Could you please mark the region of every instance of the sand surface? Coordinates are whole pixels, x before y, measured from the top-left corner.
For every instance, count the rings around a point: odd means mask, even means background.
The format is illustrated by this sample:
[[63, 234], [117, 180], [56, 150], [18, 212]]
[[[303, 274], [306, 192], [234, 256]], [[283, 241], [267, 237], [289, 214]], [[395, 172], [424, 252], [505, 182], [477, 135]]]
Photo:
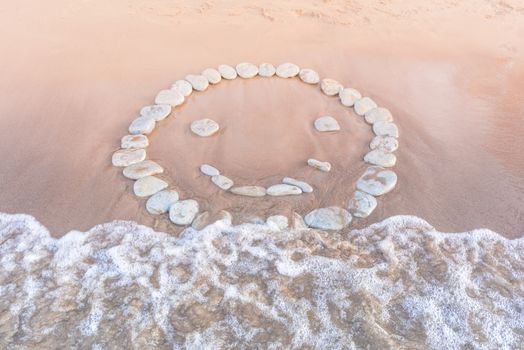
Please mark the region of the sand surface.
[[[142, 106], [152, 103], [156, 92], [187, 75], [224, 63], [234, 64], [243, 61], [280, 63], [290, 61], [356, 88], [392, 111], [401, 133], [397, 167], [400, 182], [393, 192], [380, 199], [378, 208], [369, 219], [355, 222], [360, 227], [400, 213], [420, 216], [442, 231], [461, 231], [485, 227], [509, 237], [523, 236], [524, 228], [524, 7], [520, 1], [401, 1], [303, 1], [299, 2], [253, 1], [209, 2], [151, 1], [30, 1], [4, 2], [0, 7], [0, 133], [0, 212], [32, 214], [57, 236], [73, 229], [85, 230], [94, 225], [116, 219], [132, 220], [170, 233], [175, 231], [166, 219], [155, 219], [144, 210], [144, 202], [132, 195], [132, 184], [109, 162], [128, 126]], [[334, 99], [322, 95], [316, 88], [294, 81], [256, 79], [223, 83], [204, 93], [192, 95], [174, 118], [168, 119], [153, 133], [149, 156], [167, 169], [165, 175], [184, 197], [196, 198], [206, 210], [228, 209], [239, 217], [251, 214], [263, 216], [295, 210], [302, 214], [320, 205], [344, 205], [366, 163], [361, 160], [372, 134], [368, 126]], [[313, 195], [290, 198], [245, 199], [218, 192], [197, 170], [203, 162], [214, 164], [238, 183], [268, 185], [287, 175], [305, 179], [317, 188]], [[189, 134], [190, 120], [206, 117], [215, 119], [224, 127], [219, 135], [204, 141]], [[310, 126], [314, 118], [331, 113], [340, 121], [344, 131], [331, 137], [316, 134]], [[332, 173], [322, 175], [303, 166], [308, 157], [329, 160], [335, 166]]]

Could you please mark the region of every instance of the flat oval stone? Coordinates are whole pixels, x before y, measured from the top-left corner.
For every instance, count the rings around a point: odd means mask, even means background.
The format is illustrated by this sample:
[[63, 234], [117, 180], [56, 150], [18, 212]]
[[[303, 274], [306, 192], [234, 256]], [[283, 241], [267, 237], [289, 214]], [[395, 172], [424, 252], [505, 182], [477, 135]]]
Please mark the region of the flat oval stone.
[[389, 122], [393, 121], [393, 119], [392, 115], [388, 109], [381, 107], [377, 107], [372, 109], [365, 113], [365, 119], [367, 123], [372, 124], [373, 124], [380, 121]]
[[266, 190], [264, 187], [256, 186], [240, 186], [238, 187], [232, 187], [230, 190], [231, 193], [238, 195], [253, 197], [261, 197], [266, 195]]
[[369, 194], [361, 191], [355, 191], [352, 198], [350, 199], [348, 204], [348, 208], [351, 214], [356, 217], [364, 218], [369, 216], [373, 212], [377, 205], [377, 201], [376, 198]]
[[244, 62], [245, 63], [240, 63], [236, 66], [236, 70], [239, 76], [246, 79], [249, 78], [255, 77], [258, 73], [258, 67], [252, 63], [248, 63]]
[[329, 96], [334, 96], [338, 94], [343, 88], [342, 84], [335, 80], [327, 78], [323, 79], [322, 78], [321, 84], [320, 86], [323, 93]]
[[127, 178], [135, 180], [148, 176], [159, 174], [164, 172], [163, 168], [160, 165], [153, 161], [149, 160], [144, 160], [142, 161], [128, 166], [123, 169], [123, 175]]
[[389, 122], [377, 122], [373, 124], [373, 132], [378, 136], [388, 136], [398, 138], [399, 136], [399, 132], [397, 127], [396, 124]]
[[112, 165], [119, 167], [124, 167], [143, 161], [146, 157], [146, 151], [143, 149], [121, 149], [112, 154]]
[[356, 101], [362, 98], [360, 92], [355, 89], [351, 88], [344, 88], [339, 94], [340, 99], [341, 103], [345, 106], [350, 107], [354, 105]]
[[309, 193], [313, 192], [313, 190], [312, 186], [307, 183], [306, 182], [297, 180], [293, 178], [288, 177], [284, 177], [282, 181], [285, 185], [286, 184], [292, 185], [298, 187], [305, 193]]
[[274, 215], [267, 218], [266, 223], [269, 227], [278, 230], [283, 230], [288, 228], [288, 219], [286, 216], [280, 215]]
[[190, 127], [192, 132], [199, 136], [203, 137], [207, 137], [212, 135], [219, 131], [219, 124], [214, 121], [210, 119], [204, 118], [206, 119], [197, 120], [192, 122]]
[[391, 191], [395, 186], [397, 182], [397, 175], [393, 171], [385, 169], [381, 167], [375, 166], [370, 166], [364, 173], [357, 181], [356, 185], [358, 189], [374, 196], [379, 196], [387, 193]]
[[396, 163], [396, 157], [394, 154], [380, 150], [372, 150], [364, 156], [364, 161], [371, 164], [380, 166], [385, 167], [393, 167]]
[[209, 83], [214, 84], [216, 84], [220, 82], [222, 78], [220, 72], [217, 70], [213, 68], [206, 68], [201, 74], [207, 79]]
[[157, 95], [155, 98], [155, 104], [165, 104], [169, 105], [173, 107], [180, 105], [184, 102], [184, 96], [179, 92], [176, 90], [170, 89], [168, 90], [161, 90]]
[[168, 187], [168, 183], [154, 176], [147, 176], [136, 180], [133, 186], [133, 190], [136, 196], [141, 197], [145, 197], [150, 196]]
[[154, 129], [155, 125], [155, 120], [151, 118], [142, 117], [138, 117], [131, 123], [128, 129], [129, 133], [133, 135], [142, 134], [147, 134], [151, 133]]
[[371, 98], [367, 97], [364, 97], [354, 102], [354, 110], [356, 114], [360, 116], [364, 116], [366, 112], [370, 111], [372, 109], [377, 107], [377, 105]]
[[324, 162], [314, 159], [308, 159], [307, 164], [317, 169], [325, 172], [329, 172], [331, 168], [331, 164], [328, 162]]
[[209, 82], [207, 78], [202, 75], [198, 75], [190, 74], [185, 77], [185, 78], [191, 85], [194, 90], [199, 91], [204, 91], [208, 88], [209, 84]]
[[399, 144], [397, 139], [393, 137], [387, 136], [375, 136], [372, 140], [370, 144], [370, 148], [373, 150], [375, 149], [379, 149], [388, 152], [393, 152], [398, 149]]
[[192, 85], [187, 81], [185, 80], [177, 80], [176, 82], [172, 84], [171, 89], [176, 91], [186, 97], [190, 95], [192, 93], [193, 89]]
[[235, 69], [231, 66], [224, 64], [222, 64], [218, 66], [218, 70], [222, 77], [223, 78], [228, 80], [232, 80], [236, 78], [237, 78], [237, 73]]
[[204, 174], [210, 176], [220, 175], [220, 174], [219, 170], [212, 166], [207, 164], [202, 164], [200, 167], [200, 171]]
[[302, 190], [298, 187], [293, 185], [285, 184], [278, 184], [276, 185], [270, 186], [266, 191], [267, 194], [273, 196], [299, 195], [302, 194]]
[[283, 63], [277, 66], [276, 70], [276, 74], [278, 77], [285, 78], [289, 78], [294, 77], [298, 75], [300, 71], [300, 69], [297, 65], [287, 62], [289, 63]]
[[159, 192], [158, 192], [153, 195], [147, 200], [146, 205], [146, 210], [150, 213], [156, 215], [163, 214], [168, 212], [171, 205], [179, 200], [179, 195], [177, 191], [173, 190], [164, 190]]
[[230, 189], [234, 184], [234, 183], [232, 180], [225, 176], [221, 175], [215, 175], [211, 177], [212, 182], [221, 189], [226, 190]]
[[263, 63], [259, 65], [258, 71], [258, 75], [264, 77], [271, 77], [275, 75], [276, 71], [275, 67], [272, 64], [268, 63]]
[[143, 117], [150, 118], [154, 119], [155, 121], [159, 121], [164, 119], [171, 113], [172, 109], [171, 105], [167, 104], [161, 104], [159, 105], [152, 105], [143, 107], [140, 111], [140, 115]]
[[351, 214], [343, 208], [335, 207], [328, 207], [326, 208], [319, 208], [312, 211], [305, 216], [305, 223], [310, 227], [318, 229], [327, 230], [339, 230], [347, 226], [351, 223], [352, 219]]
[[139, 134], [137, 135], [126, 135], [122, 137], [121, 142], [121, 148], [126, 149], [134, 148], [135, 149], [141, 148], [145, 148], [149, 146], [149, 142], [147, 136]]
[[340, 127], [336, 119], [330, 116], [322, 116], [324, 117], [317, 118], [314, 123], [314, 125], [317, 131], [324, 132], [339, 131]]
[[311, 69], [307, 68], [303, 69], [301, 69], [299, 73], [299, 77], [304, 83], [311, 84], [315, 84], [319, 83], [320, 79], [319, 74], [315, 71]]
[[172, 204], [169, 210], [169, 217], [172, 222], [177, 225], [188, 225], [192, 223], [199, 210], [198, 202], [191, 199], [186, 200], [178, 201]]

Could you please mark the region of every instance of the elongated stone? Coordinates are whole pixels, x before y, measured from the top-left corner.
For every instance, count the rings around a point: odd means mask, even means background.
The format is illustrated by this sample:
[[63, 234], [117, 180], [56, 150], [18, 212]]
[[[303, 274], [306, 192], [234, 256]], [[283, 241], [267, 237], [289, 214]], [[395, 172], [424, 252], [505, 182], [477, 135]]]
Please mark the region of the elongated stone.
[[266, 190], [264, 187], [256, 186], [240, 186], [238, 187], [232, 187], [229, 191], [234, 194], [239, 195], [253, 197], [261, 197], [266, 195]]
[[129, 133], [133, 135], [143, 134], [147, 134], [151, 133], [154, 129], [155, 125], [155, 120], [151, 118], [143, 117], [138, 117], [131, 123], [128, 129]]
[[126, 135], [122, 137], [121, 142], [121, 148], [125, 149], [129, 149], [131, 148], [136, 149], [141, 148], [145, 148], [149, 146], [149, 142], [147, 136], [139, 134], [137, 135]]
[[396, 157], [394, 154], [380, 150], [372, 150], [364, 156], [364, 161], [371, 164], [380, 166], [385, 167], [392, 167], [395, 165], [396, 161]]
[[190, 74], [185, 77], [185, 78], [191, 85], [194, 90], [199, 91], [204, 91], [208, 88], [209, 84], [209, 82], [207, 78], [202, 75], [198, 75]]
[[223, 78], [228, 80], [232, 80], [236, 78], [237, 78], [237, 73], [235, 69], [231, 66], [225, 64], [221, 64], [220, 66], [219, 64], [218, 70]]
[[220, 174], [219, 170], [212, 166], [207, 164], [202, 164], [200, 167], [200, 171], [204, 174], [208, 176], [211, 176], [220, 175]]
[[186, 225], [190, 225], [193, 221], [199, 210], [198, 202], [191, 199], [186, 200], [178, 201], [172, 204], [169, 210], [169, 218], [174, 224], [183, 226]]
[[146, 157], [146, 151], [143, 149], [121, 149], [112, 154], [112, 165], [119, 167], [126, 167], [133, 164], [143, 161]]
[[317, 169], [325, 172], [329, 172], [331, 169], [331, 164], [328, 162], [324, 162], [314, 159], [308, 159], [307, 164]]
[[206, 68], [201, 74], [207, 79], [209, 83], [214, 84], [218, 84], [221, 80], [222, 78], [220, 72], [213, 68]]
[[163, 168], [160, 165], [153, 161], [149, 160], [144, 160], [142, 161], [128, 166], [123, 169], [123, 175], [127, 178], [135, 180], [148, 176], [159, 174], [164, 172]]
[[397, 138], [399, 137], [399, 133], [398, 128], [395, 123], [387, 122], [377, 122], [373, 124], [373, 132], [378, 136], [388, 136]]
[[271, 77], [275, 75], [276, 71], [275, 67], [272, 64], [268, 63], [263, 63], [259, 65], [259, 68], [258, 75], [262, 77]]
[[293, 178], [288, 177], [284, 177], [282, 181], [285, 185], [286, 184], [292, 185], [298, 187], [305, 193], [309, 193], [313, 192], [313, 187], [307, 183], [306, 182], [297, 180]]
[[147, 176], [139, 179], [134, 182], [133, 188], [135, 195], [139, 197], [145, 197], [150, 196], [168, 187], [168, 183], [154, 176]]
[[367, 193], [356, 190], [353, 194], [352, 198], [348, 201], [348, 209], [353, 216], [363, 218], [367, 217], [373, 212], [377, 205], [377, 201], [375, 197]]
[[316, 130], [322, 132], [326, 132], [339, 131], [340, 127], [336, 119], [330, 116], [322, 116], [324, 117], [317, 118], [314, 123]]
[[157, 95], [155, 98], [155, 104], [166, 104], [175, 107], [182, 104], [184, 101], [184, 96], [179, 92], [176, 90], [171, 89], [167, 90], [161, 90]]
[[255, 65], [251, 63], [243, 62], [244, 63], [240, 63], [236, 66], [236, 70], [239, 76], [246, 79], [255, 77], [258, 73], [258, 67]]
[[319, 208], [312, 211], [305, 216], [305, 221], [308, 226], [313, 228], [325, 230], [339, 230], [347, 226], [351, 223], [352, 219], [351, 214], [343, 208], [335, 207], [328, 207], [326, 208]]
[[397, 182], [397, 175], [393, 171], [385, 169], [381, 167], [377, 166], [372, 166], [367, 168], [363, 175], [358, 179], [356, 185], [358, 189], [374, 196], [379, 196], [387, 193], [391, 191], [395, 186]]
[[352, 107], [355, 103], [358, 100], [362, 98], [360, 92], [355, 89], [351, 88], [344, 88], [339, 94], [340, 100], [343, 105], [348, 107]]
[[381, 107], [376, 107], [366, 112], [364, 117], [367, 123], [372, 124], [379, 121], [384, 122], [389, 122], [393, 121], [393, 117], [391, 113], [388, 109]]
[[176, 82], [172, 84], [171, 89], [176, 91], [186, 97], [190, 95], [192, 93], [193, 89], [192, 85], [186, 80], [177, 80]]
[[190, 127], [192, 132], [201, 137], [207, 137], [212, 135], [219, 131], [219, 124], [214, 121], [210, 119], [204, 118], [206, 119], [197, 120], [192, 122]]
[[143, 117], [155, 119], [153, 120], [158, 121], [165, 119], [171, 113], [172, 109], [171, 105], [167, 104], [161, 104], [159, 105], [152, 105], [143, 107], [140, 111], [140, 115]]
[[290, 63], [281, 63], [276, 69], [276, 74], [278, 77], [285, 78], [289, 78], [294, 77], [298, 75], [300, 71], [300, 69], [296, 64]]
[[278, 230], [283, 230], [288, 228], [288, 219], [286, 216], [280, 215], [274, 215], [267, 218], [266, 223], [270, 228]]
[[311, 69], [307, 68], [303, 69], [301, 69], [299, 73], [299, 77], [304, 83], [311, 84], [315, 84], [319, 83], [320, 79], [320, 78], [317, 72]]
[[212, 182], [221, 189], [226, 190], [230, 189], [234, 184], [234, 183], [232, 180], [225, 176], [221, 175], [215, 175], [211, 177]]
[[179, 195], [177, 191], [173, 190], [165, 190], [158, 192], [153, 195], [147, 200], [146, 205], [146, 210], [150, 213], [154, 215], [158, 215], [163, 214], [168, 212], [171, 205], [179, 200]]
[[298, 187], [293, 185], [285, 184], [278, 184], [276, 185], [270, 186], [266, 191], [267, 194], [273, 196], [297, 195], [302, 194], [302, 190]]
[[370, 148], [373, 150], [375, 149], [379, 149], [388, 152], [393, 152], [397, 150], [399, 145], [397, 139], [393, 137], [387, 136], [375, 136], [372, 140], [370, 144]]
[[338, 94], [343, 88], [342, 84], [341, 84], [337, 81], [332, 79], [326, 78], [327, 79], [322, 79], [321, 84], [320, 86], [323, 93], [329, 96], [334, 96]]
[[354, 110], [356, 114], [360, 116], [364, 116], [366, 113], [372, 109], [377, 107], [377, 105], [371, 98], [367, 97], [364, 97], [354, 102]]

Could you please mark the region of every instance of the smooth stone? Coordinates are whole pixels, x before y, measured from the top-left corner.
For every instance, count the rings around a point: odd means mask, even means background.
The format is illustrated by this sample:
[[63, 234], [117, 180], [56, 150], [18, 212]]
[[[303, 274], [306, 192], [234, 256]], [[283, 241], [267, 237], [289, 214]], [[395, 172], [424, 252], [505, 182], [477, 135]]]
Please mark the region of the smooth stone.
[[162, 90], [156, 95], [155, 100], [155, 104], [161, 105], [162, 104], [166, 104], [175, 107], [182, 104], [184, 101], [184, 96], [179, 92], [176, 90], [171, 89], [167, 90]]
[[396, 138], [388, 136], [375, 136], [372, 140], [370, 144], [370, 147], [373, 151], [375, 149], [379, 149], [388, 152], [393, 152], [397, 150], [399, 145], [398, 141]]
[[150, 196], [168, 187], [168, 183], [154, 176], [147, 176], [136, 180], [133, 186], [133, 190], [136, 196], [141, 197], [145, 197]]
[[137, 135], [126, 135], [122, 137], [121, 142], [121, 148], [126, 149], [132, 148], [136, 149], [141, 148], [145, 148], [149, 146], [149, 142], [147, 136], [139, 134]]
[[224, 64], [222, 64], [218, 66], [218, 70], [222, 77], [223, 78], [228, 80], [232, 80], [236, 78], [237, 78], [237, 73], [235, 69], [231, 66]]
[[279, 65], [278, 65], [276, 69], [276, 74], [278, 77], [285, 78], [289, 78], [294, 77], [298, 75], [300, 71], [300, 68], [296, 65], [292, 63], [283, 63]]
[[158, 192], [153, 195], [147, 200], [146, 205], [146, 210], [151, 214], [158, 215], [163, 214], [168, 212], [171, 205], [179, 200], [179, 195], [177, 191], [173, 190], [164, 190], [159, 192]]
[[387, 122], [377, 122], [373, 124], [373, 132], [378, 136], [388, 136], [397, 138], [399, 137], [399, 133], [398, 128], [395, 123]]
[[397, 182], [397, 175], [393, 171], [385, 169], [381, 167], [376, 166], [372, 166], [367, 168], [363, 175], [358, 179], [356, 185], [358, 189], [374, 196], [379, 196], [387, 193], [391, 191], [395, 186]]
[[209, 82], [207, 78], [202, 75], [198, 75], [190, 74], [185, 77], [185, 78], [191, 85], [194, 90], [199, 91], [204, 91], [208, 88], [209, 84]]
[[131, 123], [128, 129], [129, 133], [134, 135], [143, 134], [147, 134], [151, 133], [154, 129], [156, 123], [154, 119], [145, 117], [138, 117]]
[[208, 176], [213, 176], [220, 175], [220, 174], [219, 170], [212, 166], [207, 164], [202, 164], [200, 167], [200, 171], [204, 174]]
[[353, 216], [363, 218], [367, 217], [373, 212], [377, 205], [377, 201], [376, 198], [369, 194], [361, 191], [355, 191], [352, 198], [349, 201], [348, 205], [348, 209]]
[[396, 157], [394, 154], [380, 150], [372, 150], [364, 156], [364, 161], [371, 164], [380, 166], [385, 167], [393, 167], [396, 163]]
[[325, 116], [317, 118], [314, 122], [314, 125], [317, 131], [323, 132], [338, 131], [340, 130], [340, 127], [336, 119], [330, 116]]
[[230, 226], [232, 222], [232, 215], [228, 211], [222, 210], [216, 215], [212, 215], [210, 212], [206, 211], [197, 215], [192, 224], [191, 227], [197, 230], [201, 230], [212, 224], [216, 223], [218, 221], [223, 221]]
[[307, 68], [303, 69], [301, 69], [299, 73], [299, 77], [304, 83], [311, 84], [315, 84], [319, 83], [320, 79], [319, 74], [315, 71], [311, 69]]
[[258, 73], [258, 67], [252, 63], [248, 63], [244, 62], [245, 63], [240, 63], [236, 66], [236, 70], [239, 76], [246, 79], [255, 77]]
[[377, 107], [377, 105], [371, 98], [367, 97], [364, 97], [354, 102], [354, 110], [356, 114], [360, 116], [364, 116], [366, 112], [370, 111], [372, 109]]
[[298, 230], [302, 230], [309, 229], [304, 221], [303, 217], [299, 214], [295, 212], [293, 214], [293, 229]]
[[231, 193], [238, 195], [253, 197], [262, 197], [266, 195], [266, 190], [264, 187], [256, 186], [240, 186], [238, 187], [232, 187], [230, 190]]
[[112, 158], [112, 165], [119, 167], [124, 167], [143, 161], [146, 157], [146, 151], [143, 149], [122, 149], [113, 153]]
[[270, 228], [278, 230], [283, 230], [288, 228], [289, 222], [288, 224], [288, 219], [286, 216], [280, 215], [272, 215], [274, 216], [269, 216], [266, 221], [266, 223]]
[[204, 118], [206, 119], [197, 120], [192, 122], [190, 127], [192, 132], [199, 136], [203, 137], [207, 137], [212, 135], [219, 131], [219, 124], [214, 121], [210, 119]]
[[160, 165], [153, 161], [149, 160], [145, 160], [128, 166], [123, 169], [123, 175], [127, 178], [137, 180], [144, 177], [158, 174], [163, 173], [163, 169]]
[[302, 190], [298, 187], [293, 185], [285, 184], [278, 184], [276, 185], [270, 186], [266, 191], [268, 195], [275, 196], [297, 195], [302, 194]]
[[225, 176], [221, 175], [215, 175], [211, 177], [211, 180], [215, 185], [224, 190], [227, 190], [231, 188], [234, 184], [234, 182], [232, 180]]
[[192, 223], [199, 210], [199, 206], [197, 201], [190, 199], [186, 200], [178, 201], [172, 204], [169, 210], [169, 217], [172, 222], [177, 225], [188, 225]]
[[358, 100], [362, 98], [361, 93], [355, 89], [351, 88], [344, 88], [339, 94], [340, 100], [343, 105], [348, 107], [352, 107], [355, 103]]
[[192, 93], [193, 89], [192, 85], [187, 81], [185, 80], [177, 80], [176, 82], [172, 84], [171, 89], [176, 91], [186, 97], [190, 95]]
[[331, 164], [328, 162], [324, 162], [314, 159], [308, 159], [307, 164], [317, 169], [325, 172], [329, 172], [331, 169]]
[[389, 122], [393, 121], [393, 117], [391, 113], [388, 109], [381, 107], [376, 107], [366, 112], [364, 117], [367, 123], [372, 124], [373, 124], [380, 121]]
[[275, 67], [272, 64], [268, 63], [262, 63], [261, 65], [260, 63], [258, 70], [258, 74], [263, 77], [271, 77], [275, 75], [276, 71]]
[[220, 72], [217, 70], [213, 68], [207, 68], [200, 74], [203, 76], [207, 79], [209, 83], [214, 84], [216, 84], [220, 82], [222, 78]]
[[284, 177], [282, 181], [285, 184], [291, 185], [295, 186], [299, 188], [305, 193], [309, 193], [313, 192], [313, 187], [307, 183], [303, 181], [300, 181], [293, 178], [288, 177]]
[[352, 220], [351, 214], [346, 210], [342, 208], [336, 207], [329, 207], [325, 208], [319, 208], [312, 211], [305, 216], [305, 223], [310, 227], [318, 229], [327, 230], [338, 230], [342, 229], [350, 224]]
[[337, 81], [332, 79], [326, 78], [327, 79], [322, 79], [321, 84], [320, 86], [323, 93], [329, 96], [334, 96], [338, 94], [343, 88], [342, 84], [341, 84]]
[[143, 107], [140, 111], [140, 115], [143, 117], [150, 118], [154, 119], [156, 121], [160, 121], [166, 118], [171, 113], [172, 109], [171, 105], [167, 104], [159, 104], [157, 105], [152, 105]]

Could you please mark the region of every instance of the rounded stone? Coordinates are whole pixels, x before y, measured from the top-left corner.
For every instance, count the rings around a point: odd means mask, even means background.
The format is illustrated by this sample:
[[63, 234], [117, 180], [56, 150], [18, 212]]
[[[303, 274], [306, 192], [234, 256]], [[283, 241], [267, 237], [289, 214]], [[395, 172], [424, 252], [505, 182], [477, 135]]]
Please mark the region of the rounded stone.
[[209, 83], [214, 84], [216, 84], [220, 82], [222, 78], [220, 72], [217, 70], [213, 68], [206, 68], [201, 74], [207, 79]]
[[396, 157], [394, 154], [380, 150], [372, 150], [364, 156], [364, 161], [371, 164], [380, 166], [385, 167], [393, 167], [396, 163]]
[[252, 63], [248, 63], [244, 62], [245, 63], [240, 63], [236, 66], [236, 70], [239, 76], [246, 79], [255, 77], [258, 73], [258, 67]]
[[133, 190], [136, 196], [141, 197], [145, 197], [150, 196], [168, 187], [168, 183], [154, 176], [147, 176], [136, 180], [133, 186]]
[[363, 175], [358, 179], [356, 185], [358, 189], [374, 196], [379, 196], [387, 193], [391, 191], [395, 186], [397, 182], [397, 175], [393, 171], [385, 169], [381, 167], [376, 166], [372, 166], [367, 168]]
[[179, 200], [179, 195], [177, 191], [173, 190], [164, 190], [159, 192], [158, 192], [153, 195], [147, 200], [146, 205], [146, 210], [151, 214], [158, 215], [163, 214], [168, 212], [171, 205]]
[[147, 134], [151, 133], [154, 129], [155, 125], [155, 120], [151, 118], [143, 117], [138, 117], [131, 123], [128, 129], [129, 133], [133, 135], [143, 134]]
[[302, 194], [302, 190], [298, 187], [293, 185], [285, 184], [278, 184], [276, 185], [270, 186], [266, 191], [268, 195], [275, 196], [298, 195]]
[[377, 107], [377, 105], [371, 98], [367, 97], [364, 97], [354, 102], [354, 110], [356, 114], [360, 116], [364, 116], [365, 114], [366, 113], [372, 109]]
[[309, 193], [313, 192], [313, 187], [307, 183], [306, 182], [297, 180], [293, 178], [288, 177], [284, 177], [282, 181], [285, 185], [286, 184], [292, 185], [298, 187], [305, 193]]
[[310, 227], [318, 229], [327, 230], [338, 230], [342, 229], [350, 224], [352, 220], [351, 214], [346, 210], [342, 208], [336, 207], [329, 207], [325, 208], [319, 208], [312, 211], [305, 216], [305, 223]]
[[152, 105], [143, 107], [140, 111], [140, 115], [143, 117], [155, 119], [153, 120], [158, 121], [165, 119], [171, 113], [172, 109], [171, 105], [167, 104], [160, 104], [158, 105]]
[[172, 204], [169, 210], [169, 217], [172, 222], [177, 225], [188, 225], [192, 223], [199, 210], [199, 206], [197, 201], [190, 199], [186, 200], [178, 201]]
[[378, 136], [388, 136], [392, 137], [397, 138], [399, 137], [399, 133], [398, 128], [395, 123], [387, 122], [377, 122], [373, 124], [373, 132]]
[[272, 215], [274, 216], [269, 216], [266, 221], [266, 223], [270, 228], [278, 230], [283, 230], [288, 228], [288, 219], [286, 216], [280, 215]]
[[232, 80], [236, 78], [237, 78], [237, 73], [235, 69], [231, 66], [225, 64], [221, 64], [220, 66], [219, 64], [218, 70], [222, 77], [223, 78], [228, 80]]
[[215, 175], [211, 177], [212, 182], [221, 189], [226, 190], [230, 189], [234, 184], [234, 183], [232, 180], [225, 176], [221, 175]]
[[375, 197], [367, 193], [358, 190], [353, 193], [353, 197], [349, 200], [348, 205], [348, 209], [353, 216], [363, 218], [367, 217], [373, 212], [377, 205], [377, 201]]
[[162, 90], [156, 95], [155, 100], [155, 104], [165, 104], [169, 105], [173, 107], [180, 105], [184, 102], [184, 96], [179, 92], [176, 90], [170, 89], [168, 90]]
[[238, 187], [232, 187], [230, 190], [231, 193], [238, 195], [253, 197], [262, 197], [266, 195], [266, 190], [264, 187], [256, 186], [240, 186]]
[[143, 161], [146, 157], [146, 151], [143, 149], [121, 149], [112, 154], [112, 165], [119, 167], [124, 167]]
[[314, 121], [314, 125], [317, 131], [324, 132], [339, 131], [340, 127], [336, 119], [330, 116], [325, 116], [318, 118]]
[[220, 175], [220, 174], [219, 170], [212, 166], [207, 164], [202, 164], [200, 167], [200, 171], [204, 174], [208, 176], [213, 176]]
[[263, 63], [259, 65], [258, 71], [258, 75], [264, 77], [271, 77], [275, 75], [276, 71], [275, 67], [272, 64], [268, 63]]
[[376, 107], [366, 112], [364, 117], [367, 123], [372, 124], [376, 122], [389, 122], [393, 121], [393, 119], [392, 115], [388, 109], [381, 107]]
[[206, 119], [197, 120], [192, 122], [190, 127], [192, 132], [201, 137], [207, 137], [212, 135], [219, 131], [219, 124], [214, 121], [210, 119], [204, 118]]
[[121, 148], [125, 149], [129, 149], [131, 148], [136, 149], [141, 148], [145, 148], [149, 146], [149, 142], [147, 136], [139, 134], [135, 135], [126, 135], [122, 137], [121, 142]]
[[204, 91], [208, 88], [209, 84], [209, 82], [207, 78], [202, 75], [198, 75], [190, 74], [185, 77], [185, 78], [191, 85], [194, 90], [199, 91]]
[[372, 140], [370, 144], [370, 148], [373, 150], [375, 149], [379, 149], [388, 152], [393, 152], [397, 150], [399, 145], [398, 141], [396, 138], [389, 136], [375, 136]]
[[149, 160], [145, 160], [128, 166], [123, 169], [123, 175], [127, 178], [135, 180], [148, 176], [154, 175], [158, 174], [163, 173], [163, 169], [160, 165], [153, 161]]
[[331, 169], [331, 164], [328, 162], [324, 162], [314, 159], [308, 159], [307, 163], [308, 165], [317, 169], [325, 172], [329, 172]]
[[343, 88], [342, 84], [335, 80], [327, 78], [323, 79], [322, 78], [321, 84], [320, 86], [323, 93], [329, 96], [334, 96], [338, 94]]
[[276, 74], [278, 77], [285, 78], [289, 78], [294, 77], [298, 75], [300, 71], [300, 68], [296, 65], [292, 63], [283, 63], [279, 65], [278, 65], [276, 69]]
[[355, 89], [351, 88], [344, 88], [339, 94], [340, 100], [343, 105], [348, 107], [352, 107], [355, 103], [358, 100], [362, 98], [360, 92]]
[[192, 93], [193, 89], [192, 85], [187, 81], [185, 80], [177, 80], [176, 82], [172, 84], [171, 89], [176, 91], [186, 97], [190, 95]]
[[299, 77], [304, 83], [311, 84], [315, 84], [319, 83], [320, 79], [319, 74], [315, 71], [311, 69], [307, 68], [303, 69], [301, 69], [299, 73]]

